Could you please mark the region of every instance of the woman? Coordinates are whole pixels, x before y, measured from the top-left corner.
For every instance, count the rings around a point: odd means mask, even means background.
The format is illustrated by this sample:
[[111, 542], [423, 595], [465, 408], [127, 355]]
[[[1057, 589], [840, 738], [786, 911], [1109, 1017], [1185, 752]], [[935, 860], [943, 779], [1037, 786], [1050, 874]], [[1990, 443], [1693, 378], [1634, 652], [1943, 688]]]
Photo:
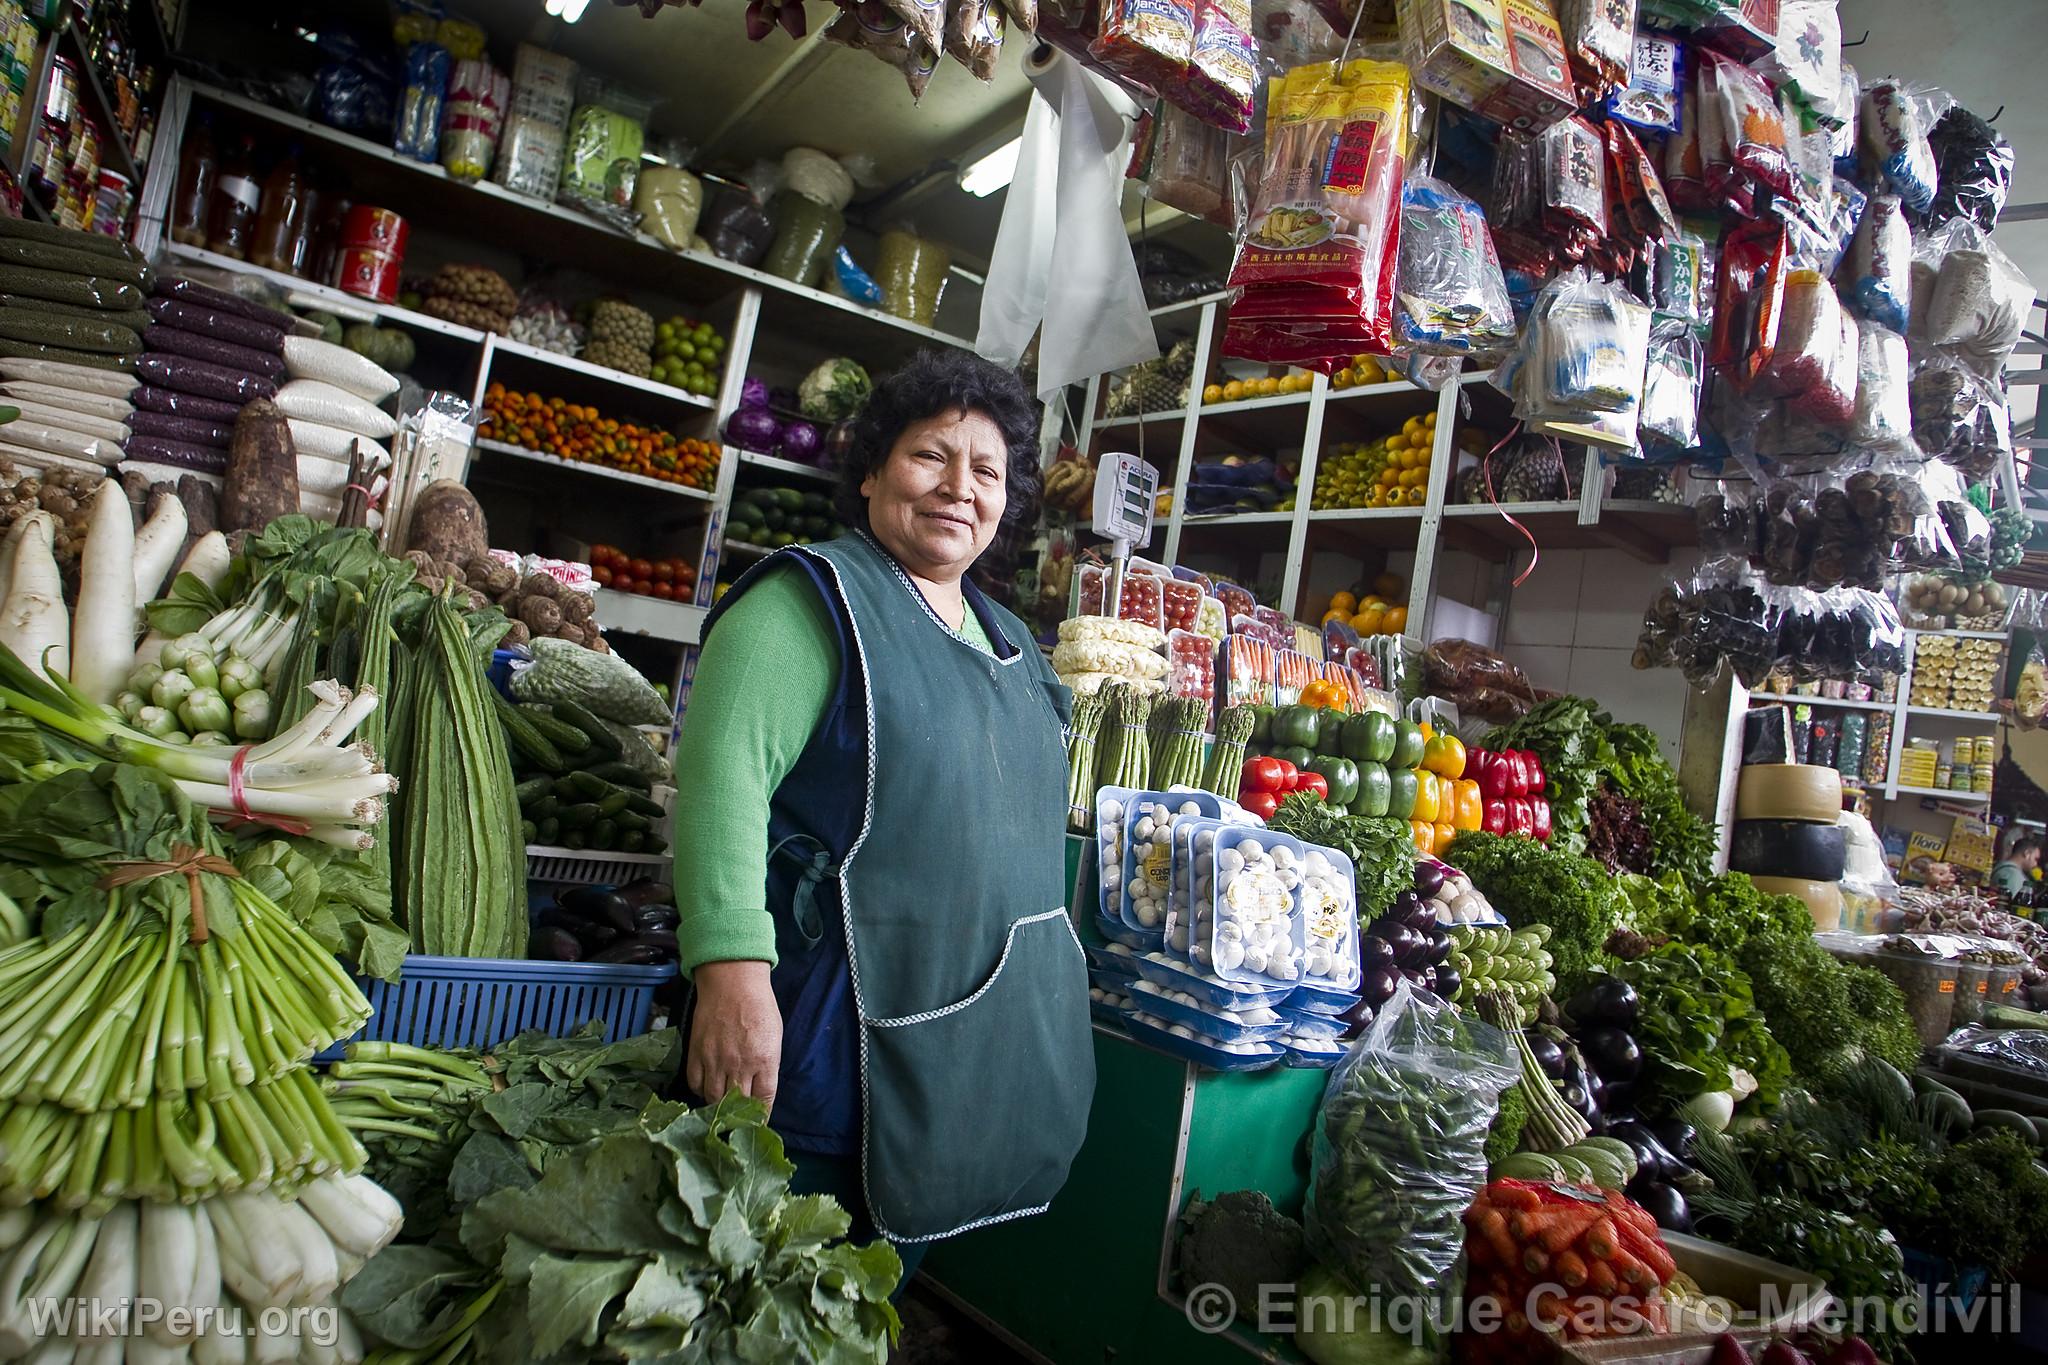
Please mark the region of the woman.
[[1064, 908], [1065, 692], [1016, 618], [987, 599], [965, 576], [1000, 534], [1028, 525], [1038, 484], [1035, 408], [1015, 376], [962, 352], [922, 353], [880, 385], [860, 419], [836, 498], [845, 538], [775, 553], [740, 579], [712, 611], [677, 753], [681, 801], [675, 847], [680, 958], [695, 987], [685, 1077], [695, 1094], [712, 1099], [736, 1089], [763, 1100], [797, 1167], [796, 1188], [838, 1195], [864, 1234], [912, 1245], [1042, 1209], [1059, 1189], [1084, 1133], [1094, 1078], [1084, 961]]

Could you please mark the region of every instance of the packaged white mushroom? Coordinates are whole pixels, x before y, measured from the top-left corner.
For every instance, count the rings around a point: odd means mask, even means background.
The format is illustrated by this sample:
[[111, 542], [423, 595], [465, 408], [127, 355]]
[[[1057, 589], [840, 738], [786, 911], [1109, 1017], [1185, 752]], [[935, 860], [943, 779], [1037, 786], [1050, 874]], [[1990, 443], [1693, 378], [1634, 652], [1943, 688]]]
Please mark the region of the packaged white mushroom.
[[1136, 792], [1119, 788], [1104, 788], [1098, 801], [1098, 850], [1102, 858], [1102, 913], [1146, 935], [1164, 935], [1172, 864], [1172, 830], [1178, 820], [1214, 817], [1222, 811], [1219, 798], [1203, 792]]
[[1345, 991], [1357, 990], [1362, 978], [1359, 957], [1354, 865], [1346, 855], [1335, 850], [1309, 845], [1305, 851], [1300, 890], [1304, 974], [1310, 981], [1325, 983]]
[[1303, 978], [1305, 959], [1300, 891], [1307, 866], [1305, 846], [1290, 837], [1269, 830], [1233, 827], [1196, 834], [1195, 894], [1197, 913], [1192, 940], [1194, 961], [1226, 981], [1260, 980], [1278, 984], [1295, 984]]

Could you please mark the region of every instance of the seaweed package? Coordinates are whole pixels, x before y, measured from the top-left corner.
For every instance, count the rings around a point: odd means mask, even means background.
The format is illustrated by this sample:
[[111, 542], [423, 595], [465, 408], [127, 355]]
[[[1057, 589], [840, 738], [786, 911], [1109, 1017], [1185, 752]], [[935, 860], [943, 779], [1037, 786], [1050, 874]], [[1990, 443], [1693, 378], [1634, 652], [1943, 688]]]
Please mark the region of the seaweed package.
[[1658, 316], [1653, 322], [1649, 338], [1643, 390], [1638, 412], [1638, 432], [1646, 447], [1654, 444], [1683, 453], [1699, 445], [1698, 416], [1705, 357], [1696, 331], [1686, 318]]
[[901, 71], [914, 101], [920, 100], [938, 64], [939, 43], [943, 41], [942, 26], [937, 41], [927, 40], [921, 29], [911, 26], [895, 8], [878, 0], [859, 0], [852, 7], [840, 9], [822, 33], [823, 40], [854, 50], [867, 52]]
[[1988, 376], [1996, 376], [2020, 338], [2034, 295], [2033, 285], [2004, 252], [1971, 219], [1959, 218], [1943, 226], [1923, 242], [1918, 260], [1939, 261], [1922, 316], [1915, 319], [1915, 334], [1929, 345], [1950, 349], [1962, 362]]
[[1792, 193], [1792, 177], [1784, 121], [1768, 84], [1755, 72], [1713, 49], [1701, 49], [1698, 81], [1702, 147], [1709, 185], [1717, 189], [1716, 174], [1737, 175], [1781, 195]]
[[1946, 111], [1928, 134], [1938, 172], [1936, 195], [1924, 218], [1931, 227], [1959, 217], [1970, 219], [1987, 232], [1993, 229], [2009, 195], [2015, 167], [2014, 151], [2009, 141], [1982, 118], [1957, 104]]
[[1909, 446], [1913, 440], [1908, 351], [1903, 336], [1868, 318], [1857, 321], [1856, 401], [1851, 434], [1858, 444], [1868, 447]]
[[1182, 79], [1194, 51], [1197, 18], [1190, 0], [1103, 0], [1099, 32], [1089, 47], [1090, 54], [1112, 72], [1164, 93]]
[[1895, 195], [1878, 195], [1869, 200], [1849, 248], [1844, 281], [1857, 310], [1863, 315], [1902, 335], [1908, 328], [1911, 299], [1912, 235], [1906, 220], [1903, 202]]
[[1505, 282], [1484, 213], [1476, 202], [1434, 177], [1415, 176], [1403, 184], [1396, 317], [1399, 340], [1413, 351], [1436, 355], [1458, 355], [1495, 350], [1513, 342], [1516, 325]]
[[1562, 255], [1577, 261], [1608, 234], [1609, 220], [1606, 198], [1605, 147], [1601, 134], [1582, 118], [1572, 115], [1542, 132], [1538, 141], [1545, 227], [1563, 237]]
[[1921, 213], [1931, 207], [1938, 183], [1938, 167], [1927, 135], [1941, 99], [1925, 88], [1911, 87], [1890, 76], [1865, 85], [1858, 112], [1860, 152], [1873, 179], [1880, 178], [1912, 209]]
[[1674, 36], [1640, 31], [1635, 35], [1627, 83], [1607, 96], [1608, 115], [1642, 130], [1662, 134], [1679, 132], [1685, 82], [1685, 58], [1683, 44]]

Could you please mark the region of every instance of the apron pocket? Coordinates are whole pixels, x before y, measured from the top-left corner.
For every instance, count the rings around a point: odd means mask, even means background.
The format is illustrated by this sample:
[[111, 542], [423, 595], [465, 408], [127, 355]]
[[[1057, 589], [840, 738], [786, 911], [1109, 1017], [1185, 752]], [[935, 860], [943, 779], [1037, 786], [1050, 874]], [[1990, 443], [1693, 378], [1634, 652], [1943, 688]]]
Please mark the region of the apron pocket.
[[1085, 1134], [1095, 1075], [1088, 1011], [1085, 963], [1064, 908], [1012, 922], [1001, 955], [985, 981], [969, 996], [940, 1010], [867, 1023], [864, 1029], [866, 1110], [865, 1187], [879, 1229], [896, 1241], [914, 1241], [946, 1236], [975, 1224], [1040, 1209], [1058, 1192]]

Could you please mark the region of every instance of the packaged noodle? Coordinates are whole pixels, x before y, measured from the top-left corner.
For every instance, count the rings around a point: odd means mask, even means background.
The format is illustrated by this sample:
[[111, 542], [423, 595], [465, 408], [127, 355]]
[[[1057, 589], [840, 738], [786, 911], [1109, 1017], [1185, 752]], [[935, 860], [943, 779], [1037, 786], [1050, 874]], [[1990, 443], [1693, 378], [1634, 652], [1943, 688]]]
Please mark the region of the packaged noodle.
[[510, 98], [510, 79], [485, 60], [463, 60], [455, 63], [449, 82], [448, 96], [444, 111], [440, 147], [440, 161], [453, 179], [475, 181], [489, 172]]
[[1389, 352], [1403, 164], [1407, 153], [1409, 82], [1406, 66], [1360, 58], [1335, 71], [1327, 62], [1298, 67], [1273, 81], [1268, 100], [1265, 152], [1249, 202], [1229, 283], [1237, 291], [1226, 336], [1226, 352], [1248, 359], [1280, 358], [1334, 371], [1357, 352]]
[[1244, 26], [1237, 21], [1234, 14], [1247, 8], [1240, 3], [1234, 5], [1212, 0], [1201, 0], [1193, 50], [1181, 95], [1190, 109], [1205, 122], [1227, 133], [1244, 134], [1250, 130], [1259, 75], [1256, 45]]
[[1912, 209], [1923, 212], [1932, 204], [1938, 181], [1938, 168], [1927, 135], [1934, 119], [1930, 116], [1937, 101], [1930, 92], [1906, 85], [1889, 76], [1864, 86], [1859, 113], [1859, 135], [1866, 164]]
[[431, 163], [437, 160], [443, 110], [454, 61], [447, 50], [434, 43], [415, 43], [408, 49], [405, 60], [406, 83], [394, 124], [393, 148], [401, 155], [414, 160]]
[[1903, 445], [1913, 439], [1908, 350], [1903, 335], [1867, 317], [1859, 322], [1856, 402], [1852, 435], [1859, 444], [1870, 446]]

